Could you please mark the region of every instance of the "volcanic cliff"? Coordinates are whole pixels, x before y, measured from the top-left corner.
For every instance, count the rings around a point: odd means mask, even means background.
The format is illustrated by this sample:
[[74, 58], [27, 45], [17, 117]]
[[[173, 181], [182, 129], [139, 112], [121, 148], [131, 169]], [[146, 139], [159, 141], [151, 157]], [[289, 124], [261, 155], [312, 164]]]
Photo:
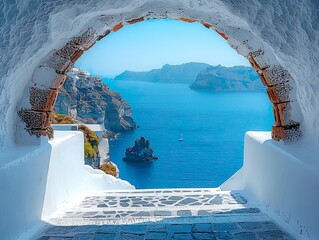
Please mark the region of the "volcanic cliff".
[[132, 111], [130, 105], [122, 98], [120, 94], [110, 89], [100, 78], [91, 76], [87, 73], [78, 69], [74, 68], [68, 74], [67, 78], [63, 87], [60, 91], [54, 109], [57, 112], [67, 114], [84, 123], [94, 123], [103, 124], [106, 130], [112, 134], [117, 133], [135, 130], [136, 125], [131, 116]]

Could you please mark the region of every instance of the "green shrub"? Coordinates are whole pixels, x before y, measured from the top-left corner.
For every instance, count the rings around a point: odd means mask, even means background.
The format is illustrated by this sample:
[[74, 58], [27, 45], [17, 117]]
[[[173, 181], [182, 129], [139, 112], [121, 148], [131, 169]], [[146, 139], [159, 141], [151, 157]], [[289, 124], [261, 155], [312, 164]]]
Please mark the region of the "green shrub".
[[53, 112], [53, 116], [52, 121], [53, 124], [74, 124], [75, 122], [75, 121], [71, 116], [64, 114], [56, 113], [58, 112]]
[[84, 136], [84, 149], [85, 157], [91, 157], [96, 158], [97, 154], [98, 156], [98, 151], [99, 139], [97, 135], [96, 135], [94, 131], [90, 130], [87, 126], [83, 125], [79, 125], [78, 129], [83, 132]]
[[109, 163], [105, 163], [101, 165], [100, 169], [105, 172], [105, 173], [113, 176], [116, 177], [117, 173], [116, 170], [117, 170], [116, 168], [112, 163], [108, 162]]
[[94, 150], [94, 149], [89, 142], [84, 142], [84, 152], [85, 158], [89, 158], [88, 157], [92, 158], [96, 158], [96, 150]]

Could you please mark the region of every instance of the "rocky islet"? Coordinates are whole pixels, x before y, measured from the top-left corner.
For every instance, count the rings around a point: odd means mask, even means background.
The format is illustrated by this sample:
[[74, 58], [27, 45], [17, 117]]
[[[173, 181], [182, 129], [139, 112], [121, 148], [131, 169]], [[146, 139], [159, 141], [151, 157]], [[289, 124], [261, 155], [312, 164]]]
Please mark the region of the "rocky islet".
[[154, 157], [153, 154], [154, 150], [150, 146], [149, 140], [145, 139], [143, 136], [136, 140], [135, 139], [135, 143], [133, 147], [128, 147], [126, 150], [125, 155], [123, 158], [124, 161], [140, 161], [151, 162], [158, 159], [155, 155]]

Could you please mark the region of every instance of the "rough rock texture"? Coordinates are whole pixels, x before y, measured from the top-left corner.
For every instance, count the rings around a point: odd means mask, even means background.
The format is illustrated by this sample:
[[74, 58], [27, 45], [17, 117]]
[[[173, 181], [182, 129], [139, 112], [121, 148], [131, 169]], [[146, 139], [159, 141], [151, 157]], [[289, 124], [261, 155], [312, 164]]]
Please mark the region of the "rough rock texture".
[[153, 150], [150, 146], [149, 140], [145, 139], [143, 136], [139, 139], [135, 140], [135, 143], [133, 147], [128, 147], [126, 150], [125, 156], [123, 158], [124, 161], [144, 161], [149, 162], [155, 160], [159, 159], [158, 158], [153, 156]]
[[204, 69], [210, 65], [202, 63], [185, 63], [187, 64], [176, 65], [172, 65], [166, 64], [160, 69], [154, 69], [150, 71], [146, 72], [142, 72], [126, 71], [115, 77], [115, 80], [134, 81], [142, 81], [162, 83], [180, 83], [189, 84], [193, 82], [196, 78], [199, 72]]
[[225, 67], [218, 65], [220, 66], [212, 66], [208, 67], [200, 72], [197, 77], [195, 81], [190, 86], [190, 88], [195, 90], [210, 91], [265, 91], [266, 89], [260, 80], [258, 75], [254, 69], [249, 67], [240, 66], [232, 67]]
[[134, 121], [131, 117], [131, 107], [120, 95], [120, 94], [109, 89], [107, 85], [102, 82], [100, 78], [94, 77], [84, 72], [74, 68], [68, 75], [64, 85], [60, 90], [55, 106], [55, 111], [61, 113], [67, 114], [71, 116], [75, 119], [79, 120], [85, 123], [97, 123], [101, 124], [104, 123], [105, 129], [116, 133], [120, 132], [131, 131], [135, 129], [136, 125]]

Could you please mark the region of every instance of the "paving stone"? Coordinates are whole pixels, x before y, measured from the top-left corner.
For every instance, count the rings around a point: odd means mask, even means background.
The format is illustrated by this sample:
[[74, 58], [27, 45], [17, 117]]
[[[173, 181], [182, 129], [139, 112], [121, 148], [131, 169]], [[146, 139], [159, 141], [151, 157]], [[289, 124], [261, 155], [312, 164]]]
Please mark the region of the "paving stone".
[[188, 205], [191, 206], [198, 206], [203, 204], [199, 202], [195, 202]]
[[267, 230], [278, 230], [278, 226], [274, 223], [270, 221], [265, 221], [267, 222], [262, 222], [263, 227]]
[[73, 237], [72, 240], [94, 240], [96, 239], [95, 234], [86, 234], [80, 233], [82, 234], [78, 234]]
[[95, 215], [97, 216], [93, 216], [90, 218], [97, 219], [106, 218], [106, 216], [104, 215]]
[[155, 211], [154, 214], [154, 216], [171, 216], [171, 212], [169, 211]]
[[229, 231], [227, 232], [237, 230], [239, 229], [239, 226], [235, 223], [213, 223], [212, 226], [212, 230], [215, 231]]
[[133, 203], [137, 204], [142, 205], [150, 203], [146, 201], [137, 201]]
[[171, 205], [177, 202], [175, 201], [165, 200], [160, 202], [163, 204], [170, 205]]
[[169, 200], [178, 201], [184, 198], [180, 196], [171, 196], [167, 199]]
[[113, 196], [108, 196], [104, 198], [107, 199], [111, 199], [112, 200], [117, 198]]
[[121, 232], [125, 232], [140, 233], [145, 233], [147, 228], [147, 226], [145, 225], [125, 225], [123, 226], [122, 224], [121, 231]]
[[118, 238], [118, 240], [143, 240], [144, 238], [144, 234], [128, 233], [121, 233]]
[[146, 207], [155, 207], [155, 205], [151, 203], [149, 203], [142, 206]]
[[167, 225], [166, 226], [167, 230], [171, 232], [180, 233], [188, 233], [192, 231], [192, 225], [190, 224], [169, 224]]
[[194, 239], [207, 240], [205, 239], [209, 240], [213, 240], [217, 239], [215, 238], [213, 233], [204, 232], [200, 233], [201, 232], [197, 232], [192, 234]]
[[205, 194], [207, 195], [203, 195], [203, 197], [208, 198], [212, 198], [216, 195], [209, 195]]
[[151, 224], [147, 226], [147, 230], [150, 231], [156, 231], [161, 232], [159, 231], [163, 232], [162, 231], [166, 232], [166, 224]]
[[256, 213], [260, 213], [260, 210], [256, 208], [245, 208], [241, 209], [235, 209], [226, 211], [225, 209], [225, 212], [221, 212], [220, 214], [243, 214]]
[[167, 235], [167, 233], [165, 232], [147, 232], [145, 235], [145, 239], [149, 240], [154, 239], [154, 240], [157, 239], [166, 239]]
[[267, 231], [259, 232], [257, 234], [262, 240], [279, 239], [284, 239], [289, 236], [288, 235], [284, 233], [280, 230], [271, 230]]
[[102, 227], [101, 225], [97, 231], [99, 233], [116, 233], [121, 229], [121, 225], [102, 225]]
[[109, 240], [113, 239], [112, 240], [114, 239], [116, 235], [111, 233], [97, 233], [96, 235], [95, 233], [94, 240]]
[[134, 197], [136, 198], [132, 198], [133, 203], [134, 202], [138, 202], [142, 201], [142, 198], [140, 197]]
[[97, 207], [100, 208], [107, 207], [107, 205], [105, 204], [98, 204]]
[[[158, 191], [149, 191], [152, 195], [156, 192], [156, 196], [149, 196], [145, 191], [131, 194], [129, 193], [112, 193], [117, 196], [99, 196], [87, 198], [79, 205], [81, 206], [73, 211], [66, 212], [63, 218], [58, 219], [58, 224], [62, 226], [64, 217], [68, 222], [76, 223], [77, 219], [90, 223], [94, 222], [95, 225], [74, 226], [68, 227], [63, 226], [50, 228], [43, 237], [36, 240], [66, 240], [75, 239], [79, 240], [108, 239], [127, 239], [131, 240], [138, 239], [152, 239], [156, 240], [161, 239], [181, 239], [185, 240], [190, 239], [235, 240], [252, 240], [256, 239], [261, 240], [292, 240], [294, 239], [280, 230], [277, 225], [270, 221], [255, 222], [251, 221], [243, 221], [243, 219], [249, 219], [249, 215], [258, 217], [260, 212], [259, 208], [246, 208], [243, 204], [248, 201], [237, 194], [222, 193], [214, 194], [209, 191], [197, 190], [175, 190], [163, 194], [163, 189]], [[192, 218], [192, 212], [196, 213], [194, 219], [200, 219], [200, 223], [187, 224], [188, 218]], [[165, 225], [162, 221], [156, 221], [156, 217], [163, 218], [167, 218]], [[102, 211], [89, 211], [97, 207]], [[242, 222], [233, 222], [237, 219], [242, 219]], [[223, 221], [216, 223], [215, 219], [220, 219]], [[99, 223], [109, 223], [101, 226], [98, 226]], [[211, 204], [219, 207], [212, 209]], [[175, 206], [182, 206], [182, 209], [175, 208]], [[145, 209], [145, 207], [151, 207], [150, 211]], [[143, 221], [143, 224], [132, 224]], [[213, 220], [209, 218], [203, 216], [212, 216]], [[122, 208], [118, 212], [117, 207]], [[157, 209], [157, 207], [163, 207], [163, 209]], [[132, 206], [138, 208], [133, 210]], [[198, 195], [191, 195], [195, 192]], [[243, 205], [233, 205], [239, 203]], [[261, 214], [263, 218], [267, 216]], [[184, 194], [188, 191], [188, 195]], [[202, 207], [194, 207], [198, 205]]]
[[217, 240], [227, 240], [234, 239], [233, 235], [226, 231], [221, 231], [217, 232], [214, 232], [214, 235]]
[[257, 222], [239, 222], [239, 224], [238, 222], [239, 226], [246, 230], [255, 230], [259, 229], [263, 227], [261, 223]]
[[60, 235], [58, 236], [65, 235], [72, 233], [75, 228], [74, 226], [58, 226], [56, 227], [55, 227], [48, 229], [45, 233], [46, 236], [53, 236]]
[[173, 235], [173, 239], [178, 240], [191, 240], [193, 239], [191, 234], [189, 233], [176, 233]]
[[247, 203], [247, 199], [242, 196], [236, 195], [232, 195], [235, 200], [237, 204], [246, 204]]
[[192, 214], [190, 210], [178, 210], [177, 213], [178, 216], [192, 216]]
[[101, 226], [95, 225], [85, 225], [83, 226], [78, 226], [73, 229], [72, 228], [72, 232], [77, 233], [94, 233], [98, 231], [100, 227]]
[[222, 203], [222, 199], [218, 198], [215, 198], [209, 201], [210, 206], [211, 205], [221, 205]]
[[187, 205], [191, 203], [195, 202], [198, 200], [191, 198], [187, 198], [183, 199], [182, 201], [180, 201], [178, 205]]
[[192, 226], [192, 231], [195, 233], [199, 232], [202, 233], [208, 233], [212, 232], [212, 227], [210, 223], [197, 223]]
[[[255, 234], [256, 233], [250, 232], [242, 232], [234, 234], [235, 238], [239, 240], [257, 240], [257, 238]], [[276, 239], [275, 237], [274, 239]]]
[[103, 211], [104, 214], [108, 215], [112, 215], [118, 213], [115, 211]]
[[211, 213], [205, 210], [199, 210], [197, 214], [197, 215], [206, 216], [211, 214]]

